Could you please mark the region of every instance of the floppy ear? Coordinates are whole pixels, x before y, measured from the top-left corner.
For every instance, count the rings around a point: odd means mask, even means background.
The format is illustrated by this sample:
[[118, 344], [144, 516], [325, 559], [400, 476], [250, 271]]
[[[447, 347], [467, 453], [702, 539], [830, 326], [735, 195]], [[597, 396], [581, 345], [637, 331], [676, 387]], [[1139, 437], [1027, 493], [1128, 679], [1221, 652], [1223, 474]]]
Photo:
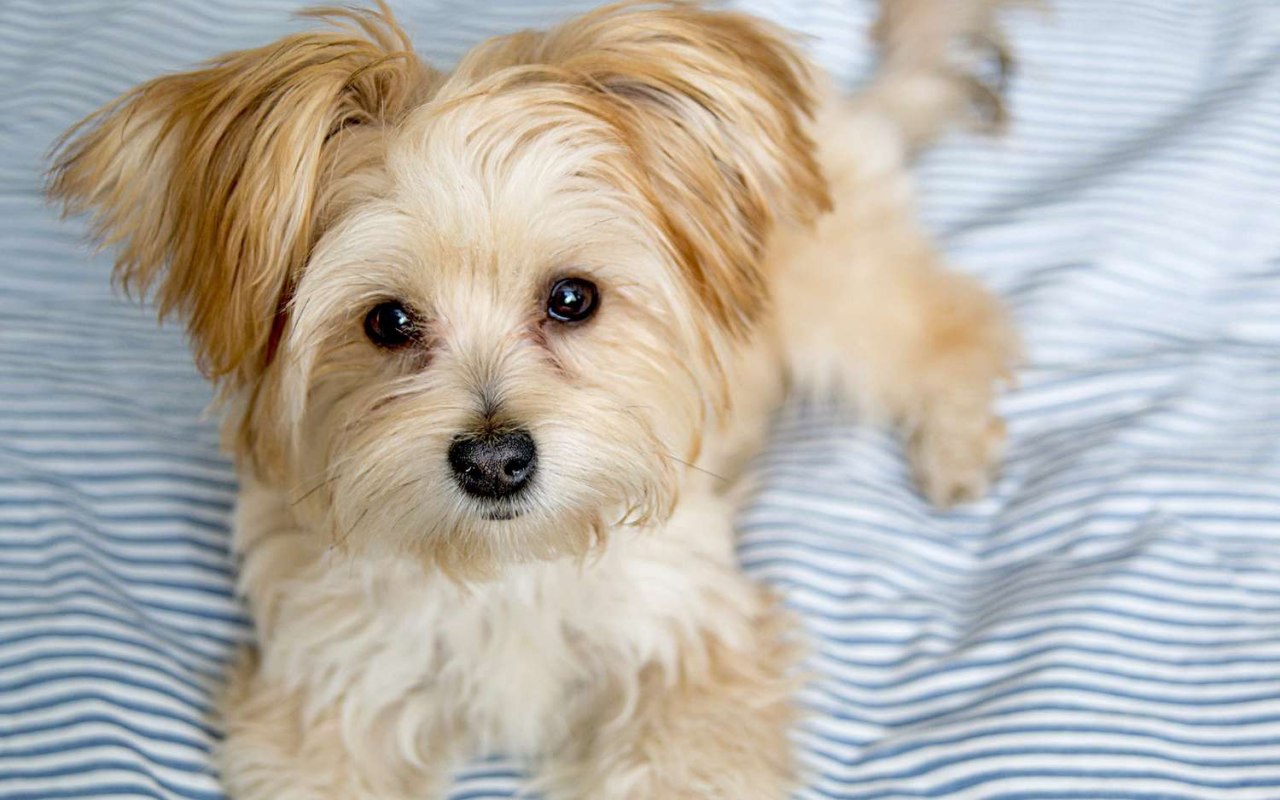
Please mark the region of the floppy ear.
[[780, 218], [804, 224], [831, 205], [805, 126], [814, 104], [807, 67], [780, 32], [761, 20], [740, 14], [706, 10], [676, 2], [658, 7], [624, 5], [604, 8], [549, 33], [539, 55], [612, 99], [631, 147], [647, 175], [677, 257], [693, 287], [712, 315], [734, 333], [745, 332], [767, 302], [767, 283], [762, 271], [761, 250], [768, 231]]
[[200, 364], [210, 376], [241, 386], [256, 377], [270, 360], [288, 299], [318, 233], [326, 206], [326, 185], [340, 169], [337, 156], [349, 126], [391, 123], [425, 95], [435, 81], [433, 73], [413, 56], [406, 36], [383, 5], [380, 12], [345, 10], [311, 12], [335, 24], [336, 30], [291, 35], [265, 47], [228, 54], [195, 71], [160, 78], [137, 87], [74, 127], [60, 142], [48, 191], [72, 213], [92, 209], [94, 234], [105, 243], [118, 246], [116, 275], [126, 288], [143, 292], [155, 286], [161, 317], [176, 312], [185, 318]]

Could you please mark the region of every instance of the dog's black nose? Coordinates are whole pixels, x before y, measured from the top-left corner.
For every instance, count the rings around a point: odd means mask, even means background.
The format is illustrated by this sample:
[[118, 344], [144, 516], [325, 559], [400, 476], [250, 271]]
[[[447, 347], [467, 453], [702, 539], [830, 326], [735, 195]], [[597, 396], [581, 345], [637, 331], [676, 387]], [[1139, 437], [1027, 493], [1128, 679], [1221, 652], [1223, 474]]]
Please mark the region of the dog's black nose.
[[466, 493], [476, 497], [491, 499], [506, 497], [515, 493], [528, 483], [536, 468], [536, 447], [529, 433], [521, 429], [455, 438], [449, 449], [448, 458], [459, 484]]

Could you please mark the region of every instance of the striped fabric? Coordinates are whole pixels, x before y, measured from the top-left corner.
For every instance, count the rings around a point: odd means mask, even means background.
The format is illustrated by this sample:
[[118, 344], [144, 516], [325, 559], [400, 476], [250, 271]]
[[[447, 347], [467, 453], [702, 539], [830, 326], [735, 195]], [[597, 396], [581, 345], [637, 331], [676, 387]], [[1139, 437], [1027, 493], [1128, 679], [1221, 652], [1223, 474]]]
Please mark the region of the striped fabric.
[[[1005, 405], [1013, 433], [1009, 463], [993, 497], [944, 515], [926, 507], [908, 483], [900, 450], [890, 437], [842, 423], [819, 409], [788, 409], [761, 464], [765, 489], [743, 516], [741, 556], [750, 572], [783, 590], [812, 636], [814, 681], [802, 698], [812, 712], [797, 737], [808, 777], [800, 798], [1280, 799], [1280, 6], [1273, 0], [1053, 0], [1053, 18], [1018, 10], [1008, 23], [1024, 65], [1012, 93], [1016, 129], [1001, 142], [956, 135], [921, 165], [926, 217], [952, 257], [1009, 298], [1030, 344], [1030, 363]], [[219, 734], [208, 718], [220, 669], [249, 626], [233, 595], [226, 526], [235, 480], [203, 408], [211, 394], [192, 367], [180, 332], [109, 291], [109, 258], [84, 248], [82, 220], [60, 223], [39, 198], [41, 159], [57, 132], [139, 80], [291, 30], [292, 0], [10, 0], [0, 4], [0, 798], [220, 798], [208, 755]], [[483, 35], [550, 22], [586, 0], [401, 0], [396, 4], [423, 52], [446, 64]], [[866, 70], [869, 0], [745, 0], [740, 4], [808, 33], [817, 58], [851, 82]], [[460, 771], [451, 800], [512, 797], [522, 782], [516, 767], [495, 758]]]

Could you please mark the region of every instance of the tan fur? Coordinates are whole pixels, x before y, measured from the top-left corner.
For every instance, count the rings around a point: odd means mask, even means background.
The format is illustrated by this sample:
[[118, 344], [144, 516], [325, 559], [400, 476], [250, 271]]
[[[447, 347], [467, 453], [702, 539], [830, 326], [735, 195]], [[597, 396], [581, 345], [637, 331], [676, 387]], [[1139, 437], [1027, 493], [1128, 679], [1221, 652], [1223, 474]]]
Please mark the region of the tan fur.
[[[884, 73], [848, 111], [829, 103], [816, 124], [835, 210], [817, 222], [816, 231], [791, 228], [775, 234], [769, 256], [780, 272], [775, 294], [780, 309], [804, 309], [776, 316], [794, 382], [808, 393], [844, 393], [865, 413], [903, 426], [917, 476], [930, 501], [945, 506], [983, 494], [1003, 441], [1003, 427], [992, 411], [995, 392], [1019, 357], [1018, 341], [999, 303], [972, 279], [948, 270], [914, 218], [912, 191], [903, 165], [917, 142], [903, 135], [904, 123], [919, 132], [919, 117], [886, 116], [877, 99], [902, 78], [894, 71]], [[961, 81], [936, 84], [936, 105], [953, 106], [960, 102], [950, 94], [965, 90]], [[858, 142], [856, 153], [843, 143]]]
[[[221, 385], [241, 479], [234, 547], [244, 557], [240, 583], [257, 623], [258, 651], [235, 671], [223, 705], [228, 737], [220, 757], [225, 784], [236, 800], [434, 797], [454, 760], [494, 750], [528, 757], [562, 798], [783, 798], [795, 779], [787, 741], [795, 655], [783, 616], [736, 567], [731, 522], [741, 472], [786, 391], [837, 392], [903, 430], [923, 490], [941, 504], [983, 491], [1004, 433], [991, 402], [1018, 349], [999, 303], [972, 281], [947, 270], [914, 221], [906, 161], [981, 92], [952, 44], [994, 37], [992, 0], [888, 0], [878, 34], [886, 55], [878, 79], [853, 101], [835, 94], [778, 30], [751, 18], [678, 3], [608, 6], [543, 33], [523, 32], [479, 45], [447, 76], [419, 63], [389, 12], [329, 12], [338, 29], [297, 35], [138, 87], [72, 131], [55, 163], [50, 191], [72, 210], [92, 209], [98, 236], [118, 248], [118, 275], [127, 287], [156, 289], [161, 311], [185, 317], [199, 360]], [[498, 507], [462, 493], [445, 455], [458, 434], [520, 426], [537, 442], [538, 471], [530, 488]], [[565, 276], [590, 278], [602, 291], [598, 314], [572, 327], [546, 319], [545, 295]], [[366, 312], [389, 300], [413, 312], [418, 340], [396, 351], [375, 347], [363, 331]]]
[[736, 333], [744, 333], [765, 308], [768, 287], [760, 256], [766, 234], [776, 221], [804, 225], [830, 204], [803, 120], [813, 111], [807, 69], [781, 35], [754, 19], [731, 13], [707, 14], [690, 7], [675, 7], [640, 24], [626, 24], [618, 9], [605, 7], [555, 31], [531, 54], [602, 90], [618, 104], [619, 125], [642, 172], [651, 183], [652, 201], [677, 257], [711, 316]]
[[117, 276], [126, 287], [142, 291], [159, 282], [160, 314], [178, 313], [186, 319], [200, 361], [213, 378], [229, 377], [237, 387], [253, 382], [265, 367], [272, 326], [313, 245], [323, 192], [319, 184], [343, 163], [331, 153], [346, 126], [391, 123], [426, 97], [434, 76], [414, 56], [404, 34], [389, 14], [337, 10], [315, 16], [346, 24], [336, 31], [297, 34], [261, 48], [229, 54], [198, 70], [156, 79], [136, 88], [71, 130], [54, 167], [50, 191], [73, 211], [94, 209], [96, 232], [105, 244], [118, 245]]

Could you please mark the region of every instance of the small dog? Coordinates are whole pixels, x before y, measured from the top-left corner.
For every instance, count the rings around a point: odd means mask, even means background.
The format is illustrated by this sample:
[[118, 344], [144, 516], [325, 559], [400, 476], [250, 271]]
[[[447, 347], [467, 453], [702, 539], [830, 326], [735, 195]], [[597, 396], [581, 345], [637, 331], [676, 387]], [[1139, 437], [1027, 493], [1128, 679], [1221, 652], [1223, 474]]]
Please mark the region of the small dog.
[[156, 291], [161, 313], [184, 317], [202, 368], [219, 383], [242, 487], [233, 527], [259, 643], [229, 679], [220, 770], [230, 795], [241, 800], [420, 798], [437, 794], [456, 760], [494, 750], [532, 758], [551, 797], [591, 799], [784, 798], [796, 780], [788, 739], [796, 654], [780, 607], [735, 566], [731, 486], [724, 483], [757, 448], [785, 391], [834, 392], [903, 429], [920, 486], [941, 505], [982, 493], [1004, 437], [992, 400], [1018, 350], [1001, 304], [971, 280], [947, 270], [914, 219], [906, 165], [911, 154], [979, 100], [997, 109], [997, 98], [969, 76], [963, 44], [998, 41], [993, 17], [1000, 0], [886, 0], [875, 34], [883, 49], [879, 73], [857, 98], [841, 97], [778, 29], [745, 15], [671, 3], [603, 7], [544, 32], [522, 32], [481, 43], [448, 75], [421, 62], [387, 9], [313, 11], [331, 24], [139, 86], [67, 133], [51, 176], [50, 193], [72, 211], [93, 210], [96, 236], [118, 248], [117, 274], [127, 288]]

